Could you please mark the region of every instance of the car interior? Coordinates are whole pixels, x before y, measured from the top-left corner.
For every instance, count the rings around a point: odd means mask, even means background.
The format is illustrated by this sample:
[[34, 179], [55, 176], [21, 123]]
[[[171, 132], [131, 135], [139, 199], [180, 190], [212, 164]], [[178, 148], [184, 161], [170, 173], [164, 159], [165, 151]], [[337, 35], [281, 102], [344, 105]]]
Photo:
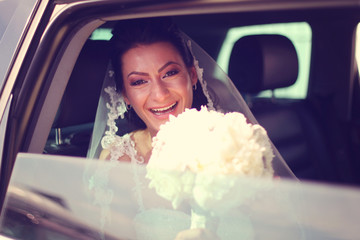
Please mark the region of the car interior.
[[[274, 97], [269, 98], [252, 98], [250, 103], [252, 111], [261, 125], [267, 129], [269, 136], [283, 157], [291, 168], [299, 178], [316, 180], [317, 176], [320, 179], [328, 179], [335, 173], [327, 163], [328, 156], [324, 145], [324, 138], [321, 133], [318, 120], [314, 118], [310, 108], [304, 99], [281, 99]], [[236, 85], [237, 89], [245, 95], [249, 95], [256, 94], [264, 90], [272, 90], [293, 85], [297, 79], [299, 66], [296, 50], [290, 40], [283, 36], [279, 35], [253, 35], [241, 38], [234, 45], [231, 55], [229, 67], [229, 75]]]
[[[356, 65], [355, 61], [349, 63], [355, 45], [354, 28], [359, 21], [357, 14], [344, 16], [345, 12], [328, 10], [316, 12], [298, 12], [283, 14], [276, 12], [265, 13], [190, 15], [172, 17], [180, 27], [216, 60], [229, 28], [281, 22], [307, 22], [312, 28], [311, 55], [311, 65], [307, 95], [304, 99], [277, 97], [275, 93], [276, 89], [292, 86], [296, 83], [300, 72], [298, 54], [291, 40], [284, 36], [276, 34], [253, 34], [238, 39], [232, 47], [228, 70], [224, 69], [246, 100], [257, 120], [267, 131], [270, 138], [296, 176], [301, 180], [307, 180], [360, 185], [360, 177], [356, 173], [360, 168], [359, 158], [360, 154], [359, 144], [360, 134], [359, 128], [360, 118], [359, 108], [360, 104], [359, 74], [357, 68], [350, 71], [347, 66]], [[56, 115], [44, 150], [44, 154], [53, 154], [85, 157], [87, 152], [97, 109], [97, 103], [108, 64], [110, 51], [108, 39], [94, 40], [90, 37], [84, 45], [78, 57]], [[340, 16], [349, 23], [349, 27], [344, 29], [334, 16]], [[109, 21], [97, 28], [111, 31], [114, 21]], [[258, 94], [265, 90], [269, 90], [273, 93], [269, 98]]]

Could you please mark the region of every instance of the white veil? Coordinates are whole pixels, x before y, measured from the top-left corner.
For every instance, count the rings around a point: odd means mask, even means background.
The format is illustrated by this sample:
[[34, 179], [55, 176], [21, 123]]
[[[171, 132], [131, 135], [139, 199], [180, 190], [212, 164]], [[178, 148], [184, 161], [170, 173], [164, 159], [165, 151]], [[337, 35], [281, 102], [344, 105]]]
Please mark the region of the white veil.
[[87, 158], [91, 158], [94, 159], [99, 158], [101, 152], [103, 148], [101, 142], [104, 136], [115, 136], [118, 130], [116, 123], [117, 118], [124, 119], [124, 113], [126, 110], [126, 105], [122, 98], [121, 94], [117, 93], [115, 85], [114, 73], [111, 62], [109, 64], [105, 76], [99, 101], [92, 135], [87, 155]]
[[[231, 112], [242, 112], [251, 124], [258, 123], [241, 95], [227, 75], [209, 55], [198, 45], [185, 34], [181, 36], [187, 44], [194, 58], [194, 62], [197, 72], [200, 85], [203, 93], [207, 99], [207, 104], [208, 108], [224, 113]], [[122, 135], [130, 132], [135, 129], [134, 124], [124, 118], [124, 112], [126, 112], [126, 106], [121, 95], [115, 91], [115, 81], [111, 64], [109, 64], [102, 89], [101, 95], [99, 101], [93, 132], [87, 156], [89, 158], [98, 158], [104, 145], [110, 144], [115, 135]], [[286, 177], [295, 178], [295, 177], [275, 147], [272, 145], [275, 156], [273, 160], [273, 167], [276, 175]]]

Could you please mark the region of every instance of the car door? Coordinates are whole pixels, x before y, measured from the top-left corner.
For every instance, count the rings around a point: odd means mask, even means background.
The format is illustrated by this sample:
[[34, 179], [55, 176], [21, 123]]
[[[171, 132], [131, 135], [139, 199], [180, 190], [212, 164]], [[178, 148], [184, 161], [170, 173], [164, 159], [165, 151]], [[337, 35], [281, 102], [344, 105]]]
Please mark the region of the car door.
[[[235, 2], [197, 1], [170, 2], [165, 3], [156, 1], [82, 1], [59, 0], [55, 1], [40, 1], [35, 4], [24, 35], [10, 66], [1, 96], [1, 102], [2, 120], [0, 130], [3, 146], [2, 150], [1, 181], [1, 196], [3, 201], [14, 164], [19, 163], [24, 172], [28, 171], [34, 182], [28, 181], [32, 186], [36, 186], [38, 182], [50, 180], [52, 176], [49, 173], [58, 166], [62, 166], [62, 172], [58, 174], [53, 174], [57, 182], [51, 187], [56, 188], [68, 173], [66, 169], [76, 169], [77, 163], [87, 161], [83, 159], [77, 159], [69, 157], [54, 157], [41, 154], [45, 146], [60, 103], [72, 71], [83, 46], [94, 30], [106, 22], [125, 18], [168, 15], [181, 16], [188, 19], [187, 14], [199, 13], [216, 14], [221, 11], [224, 17], [228, 13], [238, 11], [239, 15], [246, 11], [262, 13], [271, 1], [265, 1], [259, 5], [244, 1]], [[330, 228], [324, 230], [322, 225], [316, 225], [315, 221], [304, 222], [304, 226], [317, 226], [314, 231], [318, 230], [326, 236], [335, 232], [340, 233], [352, 232], [357, 233], [352, 224], [344, 224], [350, 228], [338, 229], [333, 222]], [[356, 202], [357, 192], [350, 191], [349, 194], [338, 194], [347, 197], [353, 195], [354, 203], [350, 199], [344, 212], [351, 210]], [[327, 207], [316, 219], [319, 223], [324, 222], [321, 216], [328, 211]], [[34, 171], [30, 163], [38, 163], [33, 166], [40, 166], [41, 171]], [[78, 172], [71, 175], [72, 177], [82, 175], [84, 165]], [[356, 223], [358, 215], [354, 213], [354, 217], [349, 223]], [[40, 163], [48, 160], [49, 164], [42, 168]], [[318, 207], [325, 200], [318, 196]], [[335, 201], [328, 209], [336, 209]], [[65, 192], [67, 197], [76, 191]], [[37, 224], [30, 214], [27, 219], [34, 220], [33, 224]], [[303, 208], [302, 212], [309, 212], [309, 208]], [[317, 187], [312, 193], [320, 192]], [[269, 219], [278, 219], [275, 215]], [[344, 202], [343, 198], [337, 202]], [[266, 206], [272, 205], [268, 201]], [[271, 7], [276, 8], [276, 3]], [[291, 8], [296, 8], [296, 3]], [[255, 14], [258, 18], [261, 14]], [[58, 165], [59, 161], [64, 163]], [[312, 206], [312, 210], [317, 208]]]

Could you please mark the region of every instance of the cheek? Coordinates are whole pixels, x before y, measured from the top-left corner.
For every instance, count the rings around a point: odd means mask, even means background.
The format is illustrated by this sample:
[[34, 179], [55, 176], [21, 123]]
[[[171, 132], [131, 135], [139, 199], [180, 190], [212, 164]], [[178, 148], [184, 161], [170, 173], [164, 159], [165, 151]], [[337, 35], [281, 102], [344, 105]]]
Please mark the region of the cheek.
[[145, 92], [141, 91], [131, 90], [127, 90], [125, 96], [126, 94], [125, 100], [127, 104], [129, 104], [135, 109], [139, 108], [146, 100], [146, 96]]
[[193, 103], [193, 92], [191, 87], [190, 90], [188, 92], [187, 98], [187, 102], [186, 106], [187, 108], [191, 108]]
[[185, 107], [187, 108], [191, 108], [192, 103], [193, 99], [193, 93], [191, 81], [190, 76], [186, 78], [183, 78], [181, 85], [180, 83], [177, 89], [180, 90], [179, 93], [183, 98], [185, 102]]

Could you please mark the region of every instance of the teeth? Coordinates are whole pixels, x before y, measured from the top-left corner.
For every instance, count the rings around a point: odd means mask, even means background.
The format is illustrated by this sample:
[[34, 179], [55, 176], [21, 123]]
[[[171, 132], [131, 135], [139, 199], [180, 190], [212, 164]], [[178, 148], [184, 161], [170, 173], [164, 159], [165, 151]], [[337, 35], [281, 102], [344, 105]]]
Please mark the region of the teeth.
[[177, 103], [174, 103], [174, 104], [168, 107], [160, 108], [156, 109], [152, 109], [152, 111], [157, 112], [162, 112], [170, 109], [174, 107]]

